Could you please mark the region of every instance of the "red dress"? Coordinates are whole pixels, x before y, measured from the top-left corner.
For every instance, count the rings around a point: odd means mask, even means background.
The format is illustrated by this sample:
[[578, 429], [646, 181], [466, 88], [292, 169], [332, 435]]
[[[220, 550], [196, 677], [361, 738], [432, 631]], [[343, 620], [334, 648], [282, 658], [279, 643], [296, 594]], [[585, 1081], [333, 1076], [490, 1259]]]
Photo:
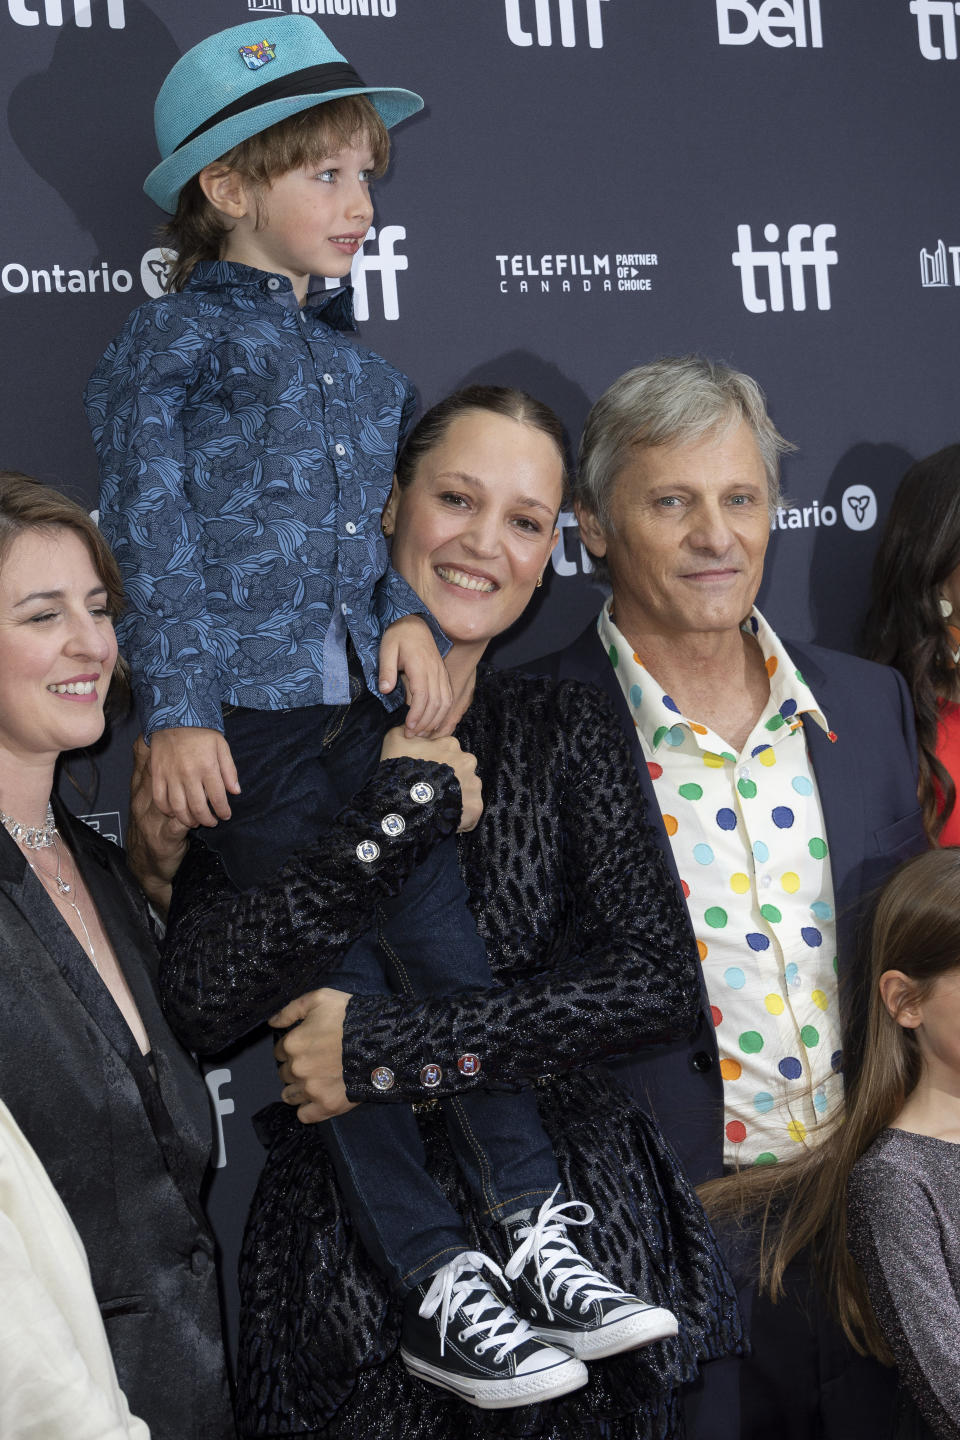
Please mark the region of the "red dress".
[[939, 699], [938, 704], [940, 711], [936, 752], [937, 757], [951, 776], [957, 789], [957, 799], [939, 837], [940, 846], [960, 845], [960, 703]]

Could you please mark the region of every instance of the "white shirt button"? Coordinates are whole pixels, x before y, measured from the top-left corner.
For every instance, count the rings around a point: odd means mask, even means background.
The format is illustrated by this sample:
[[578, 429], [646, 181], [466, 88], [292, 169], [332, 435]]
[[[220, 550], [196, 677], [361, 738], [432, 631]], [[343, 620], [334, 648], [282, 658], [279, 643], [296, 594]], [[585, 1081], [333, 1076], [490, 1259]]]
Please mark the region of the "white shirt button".
[[333, 376], [329, 373], [324, 373], [322, 378], [326, 385], [333, 385]]
[[760, 877], [759, 882], [761, 888], [769, 888], [772, 882], [770, 874], [765, 874]]
[[355, 535], [357, 527], [354, 522], [346, 522], [345, 527], [346, 532], [350, 535]]
[[334, 446], [336, 455], [339, 457], [343, 457], [346, 453], [345, 447], [339, 443]]
[[738, 771], [739, 778], [745, 779], [749, 779], [751, 774], [750, 767], [747, 765], [742, 765]]
[[267, 282], [267, 288], [272, 291], [276, 291], [281, 288], [282, 282], [277, 276], [271, 276]]
[[341, 614], [345, 616], [348, 614], [348, 607], [345, 602], [341, 603], [340, 608]]

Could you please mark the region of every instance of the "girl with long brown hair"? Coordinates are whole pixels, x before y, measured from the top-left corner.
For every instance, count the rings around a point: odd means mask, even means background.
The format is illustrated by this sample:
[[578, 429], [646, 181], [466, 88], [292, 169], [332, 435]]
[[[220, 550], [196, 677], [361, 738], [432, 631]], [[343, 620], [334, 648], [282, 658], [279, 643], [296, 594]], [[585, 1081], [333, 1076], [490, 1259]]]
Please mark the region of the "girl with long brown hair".
[[700, 1192], [713, 1220], [759, 1221], [760, 1286], [775, 1300], [782, 1294], [786, 1266], [803, 1251], [810, 1256], [848, 1337], [858, 1351], [897, 1365], [904, 1392], [895, 1435], [899, 1437], [960, 1437], [960, 848], [926, 851], [897, 870], [880, 895], [873, 924], [868, 1026], [862, 1064], [847, 1090], [845, 1115], [828, 1139], [790, 1161], [714, 1181]]

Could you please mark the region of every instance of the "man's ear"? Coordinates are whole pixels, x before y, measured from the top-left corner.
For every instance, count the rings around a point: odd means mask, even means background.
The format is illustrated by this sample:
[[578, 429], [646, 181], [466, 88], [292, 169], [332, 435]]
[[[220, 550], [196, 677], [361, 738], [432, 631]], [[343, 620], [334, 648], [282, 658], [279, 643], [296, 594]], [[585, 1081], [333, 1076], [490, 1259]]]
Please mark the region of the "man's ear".
[[578, 522], [581, 539], [589, 552], [596, 556], [601, 557], [605, 555], [607, 550], [607, 541], [605, 533], [595, 515], [578, 502], [574, 508]]
[[381, 522], [381, 527], [385, 536], [390, 537], [394, 534], [396, 519], [396, 511], [400, 496], [400, 489], [396, 474], [394, 474], [390, 495], [382, 513]]
[[223, 215], [235, 220], [244, 218], [256, 210], [248, 185], [236, 171], [215, 161], [200, 171], [197, 178], [201, 189], [213, 208]]
[[881, 998], [891, 1017], [904, 1028], [916, 1028], [922, 1024], [922, 1005], [917, 997], [915, 984], [904, 972], [897, 970], [883, 972], [878, 983]]

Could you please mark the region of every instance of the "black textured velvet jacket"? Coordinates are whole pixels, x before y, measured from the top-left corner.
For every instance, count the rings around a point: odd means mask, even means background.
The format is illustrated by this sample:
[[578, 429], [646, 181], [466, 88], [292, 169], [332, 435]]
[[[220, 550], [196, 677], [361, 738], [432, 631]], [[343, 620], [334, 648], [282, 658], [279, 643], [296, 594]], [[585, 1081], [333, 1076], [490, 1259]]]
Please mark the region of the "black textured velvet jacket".
[[[348, 1006], [344, 1037], [344, 1073], [349, 1099], [400, 1102], [426, 1098], [418, 1074], [429, 1059], [444, 1071], [433, 1097], [460, 1093], [473, 1085], [506, 1086], [689, 1033], [699, 1010], [699, 967], [687, 913], [671, 881], [661, 849], [643, 818], [645, 803], [625, 744], [603, 698], [587, 687], [490, 672], [483, 674], [458, 738], [477, 755], [486, 808], [477, 830], [461, 838], [461, 860], [472, 903], [499, 987], [420, 1002], [355, 995]], [[212, 855], [197, 845], [178, 876], [161, 973], [164, 1006], [179, 1037], [200, 1054], [216, 1053], [298, 995], [323, 984], [351, 943], [369, 928], [378, 899], [395, 894], [430, 846], [457, 828], [460, 789], [449, 768], [401, 758], [383, 764], [316, 845], [289, 860], [276, 878], [251, 893], [237, 894]], [[389, 812], [402, 813], [407, 826], [399, 838], [384, 837], [378, 820]], [[411, 802], [410, 787], [422, 777], [434, 784], [435, 800], [427, 806]], [[389, 1064], [396, 1082], [387, 1094], [372, 1087], [371, 1071]], [[461, 1076], [455, 1061], [465, 1052], [481, 1057], [479, 1078]], [[374, 836], [382, 851], [373, 864], [358, 859], [357, 846]]]
[[[461, 863], [496, 982], [492, 989], [412, 1002], [354, 996], [347, 1009], [343, 1068], [351, 1099], [422, 1100], [419, 1072], [428, 1060], [442, 1066], [444, 1096], [478, 1083], [502, 1087], [551, 1074], [536, 1095], [568, 1192], [590, 1203], [604, 1220], [582, 1242], [598, 1267], [679, 1314], [680, 1339], [590, 1366], [590, 1384], [568, 1400], [500, 1416], [474, 1410], [410, 1378], [396, 1354], [400, 1312], [356, 1237], [326, 1160], [319, 1126], [302, 1126], [288, 1107], [276, 1105], [258, 1117], [258, 1130], [269, 1151], [244, 1239], [238, 1401], [242, 1434], [320, 1436], [335, 1440], [460, 1440], [518, 1434], [543, 1440], [662, 1440], [677, 1433], [677, 1390], [704, 1360], [736, 1349], [741, 1332], [735, 1300], [701, 1210], [654, 1125], [596, 1061], [690, 1031], [699, 1007], [698, 963], [687, 914], [650, 827], [626, 743], [603, 697], [581, 684], [482, 672], [459, 738], [478, 758], [486, 808], [477, 830], [461, 838]], [[196, 844], [178, 876], [160, 983], [169, 1016], [186, 1043], [208, 1054], [226, 1045], [298, 994], [324, 983], [346, 948], [369, 928], [378, 899], [395, 894], [425, 851], [459, 823], [459, 788], [450, 769], [404, 759], [386, 762], [314, 846], [291, 860], [257, 892], [237, 894], [213, 854]], [[452, 1161], [439, 1108], [420, 1117], [430, 1170], [477, 1238], [482, 1223]], [[389, 1064], [397, 1083], [384, 1094], [370, 1086], [371, 1070]], [[398, 838], [384, 837], [379, 820], [390, 811], [403, 815], [407, 827]], [[480, 1080], [462, 1077], [455, 1060], [467, 1051], [481, 1058]], [[432, 804], [414, 804], [410, 787], [426, 778], [436, 790]], [[356, 848], [374, 838], [381, 850], [373, 864], [359, 860]]]
[[201, 1208], [200, 1193], [211, 1145], [210, 1110], [205, 1088], [194, 1063], [175, 1040], [162, 1014], [156, 989], [157, 958], [141, 893], [127, 872], [122, 852], [57, 806], [57, 823], [73, 852], [129, 984], [151, 1043], [157, 1078], [153, 1077], [127, 1023], [69, 928], [53, 906], [13, 840], [0, 831], [0, 992], [3, 1004], [0, 1050], [0, 1093], [39, 1156], [83, 1240], [118, 1376], [132, 1412], [148, 1423], [153, 1440], [225, 1440], [234, 1433], [225, 1372], [212, 1235]]

